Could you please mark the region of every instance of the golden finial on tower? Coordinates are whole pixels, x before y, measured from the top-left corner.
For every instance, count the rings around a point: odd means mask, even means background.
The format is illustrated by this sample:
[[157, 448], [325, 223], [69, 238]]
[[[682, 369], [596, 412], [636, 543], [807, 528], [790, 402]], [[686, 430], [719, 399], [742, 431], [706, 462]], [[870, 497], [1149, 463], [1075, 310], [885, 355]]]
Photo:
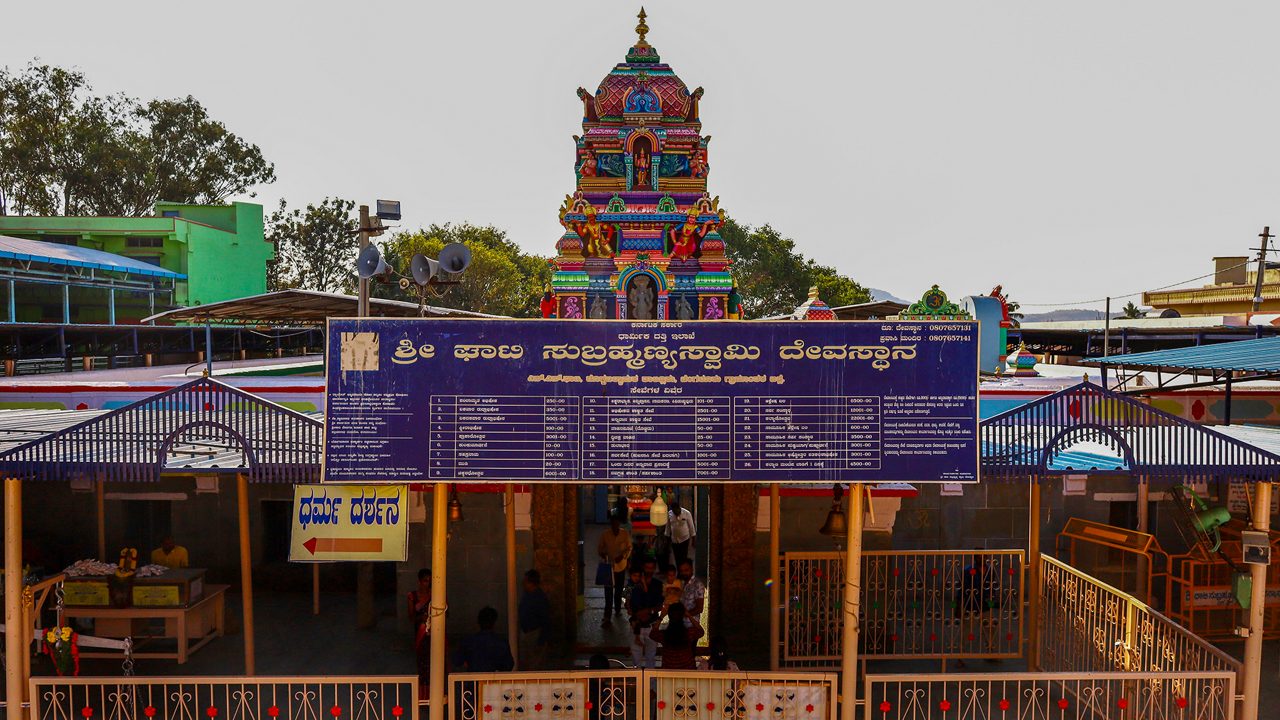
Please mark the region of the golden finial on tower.
[[649, 29], [645, 21], [646, 19], [646, 14], [643, 5], [638, 15], [639, 22], [635, 29], [639, 37], [639, 40], [637, 44], [638, 47], [647, 47], [648, 45], [645, 38]]

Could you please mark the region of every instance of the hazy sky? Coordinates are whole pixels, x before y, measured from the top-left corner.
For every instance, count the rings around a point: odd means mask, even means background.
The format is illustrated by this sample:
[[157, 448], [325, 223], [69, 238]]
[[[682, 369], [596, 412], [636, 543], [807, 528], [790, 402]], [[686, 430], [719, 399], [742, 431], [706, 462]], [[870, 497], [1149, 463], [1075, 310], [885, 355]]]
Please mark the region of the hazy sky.
[[[1023, 303], [1071, 302], [1136, 291], [1208, 273], [1211, 256], [1245, 254], [1263, 225], [1280, 226], [1280, 3], [935, 1], [857, 3], [646, 0], [651, 42], [691, 88], [704, 85], [703, 133], [712, 135], [710, 187], [733, 217], [750, 224], [769, 223], [796, 240], [803, 252], [867, 284], [912, 298], [936, 281], [955, 296], [988, 290], [998, 282]], [[145, 97], [195, 95], [234, 131], [262, 147], [280, 178], [258, 198], [304, 203], [331, 194], [366, 202], [382, 197], [402, 200], [408, 225], [461, 220], [499, 225], [528, 250], [549, 255], [559, 234], [558, 203], [573, 188], [573, 135], [581, 132], [577, 86], [592, 90], [632, 43], [638, 2], [603, 0], [568, 2], [300, 2], [37, 2], [9, 4], [1, 16], [0, 64], [19, 67], [33, 57], [83, 69], [98, 90]]]

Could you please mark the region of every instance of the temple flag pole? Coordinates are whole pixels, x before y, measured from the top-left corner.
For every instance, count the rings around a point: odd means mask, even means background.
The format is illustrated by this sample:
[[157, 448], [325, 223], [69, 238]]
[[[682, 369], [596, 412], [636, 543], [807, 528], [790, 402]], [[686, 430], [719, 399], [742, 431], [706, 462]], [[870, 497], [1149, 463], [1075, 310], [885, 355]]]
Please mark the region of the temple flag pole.
[[432, 560], [431, 574], [432, 578], [431, 604], [429, 617], [430, 645], [430, 679], [428, 697], [428, 720], [445, 720], [446, 676], [445, 672], [447, 603], [446, 598], [446, 573], [448, 522], [448, 483], [435, 483], [433, 489]]
[[850, 503], [848, 519], [847, 544], [844, 562], [843, 619], [841, 662], [841, 687], [840, 720], [855, 720], [856, 714], [859, 620], [862, 542], [865, 487], [859, 483], [852, 483], [850, 487]]
[[777, 671], [780, 665], [781, 593], [780, 560], [780, 485], [773, 482], [770, 486], [770, 556], [769, 614], [770, 622], [770, 670]]
[[22, 601], [23, 578], [22, 533], [22, 488], [20, 480], [7, 477], [4, 481], [5, 517], [4, 575], [5, 663], [7, 709], [17, 708], [17, 712], [9, 712], [7, 717], [20, 718], [25, 716], [21, 708], [26, 680], [23, 676], [23, 657], [30, 650], [22, 645], [26, 635], [22, 627], [23, 620]]
[[506, 540], [507, 600], [508, 642], [517, 663], [515, 669], [520, 670], [519, 662], [518, 591], [517, 593], [518, 581], [516, 563], [516, 545], [514, 487], [513, 483], [506, 483], [504, 494]]
[[[1248, 612], [1248, 635], [1246, 639], [1242, 678], [1243, 705], [1240, 720], [1259, 720], [1260, 686], [1265, 625], [1265, 609], [1268, 566], [1263, 564], [1250, 564], [1249, 569], [1252, 581], [1250, 606]], [[1272, 483], [1260, 482], [1255, 485], [1253, 508], [1253, 530], [1264, 533], [1268, 533], [1270, 526]]]
[[248, 506], [248, 478], [244, 473], [237, 473], [237, 503], [239, 532], [241, 585], [244, 643], [245, 675], [250, 676], [255, 675], [255, 646], [252, 577], [252, 559], [250, 541], [250, 522]]

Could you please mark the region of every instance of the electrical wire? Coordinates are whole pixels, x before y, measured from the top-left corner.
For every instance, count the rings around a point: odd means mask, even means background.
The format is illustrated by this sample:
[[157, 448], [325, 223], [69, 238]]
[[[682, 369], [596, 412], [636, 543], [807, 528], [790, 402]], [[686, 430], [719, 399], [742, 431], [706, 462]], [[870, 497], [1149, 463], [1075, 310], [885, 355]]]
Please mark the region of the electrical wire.
[[1251, 259], [1242, 263], [1225, 268], [1217, 269], [1212, 272], [1158, 287], [1120, 295], [1112, 295], [1102, 298], [1069, 302], [1051, 303], [1019, 302], [1019, 307], [1071, 307], [1104, 303], [1108, 300], [1120, 300], [1140, 296], [1146, 292], [1154, 292], [1172, 288], [1192, 282], [1212, 277], [1220, 273], [1248, 266], [1255, 261]]

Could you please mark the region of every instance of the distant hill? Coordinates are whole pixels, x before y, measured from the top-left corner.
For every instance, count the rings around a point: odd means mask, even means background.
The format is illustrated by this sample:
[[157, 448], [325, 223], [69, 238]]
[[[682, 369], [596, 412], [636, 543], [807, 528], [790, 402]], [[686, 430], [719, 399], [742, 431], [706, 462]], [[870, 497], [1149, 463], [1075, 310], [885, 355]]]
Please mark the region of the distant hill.
[[1082, 309], [1061, 309], [1043, 313], [1025, 313], [1022, 322], [1045, 322], [1091, 320], [1101, 320], [1104, 316], [1103, 311]]
[[887, 291], [874, 288], [867, 288], [871, 295], [872, 300], [877, 302], [886, 301], [890, 301], [905, 304], [910, 304], [910, 301], [898, 297]]

